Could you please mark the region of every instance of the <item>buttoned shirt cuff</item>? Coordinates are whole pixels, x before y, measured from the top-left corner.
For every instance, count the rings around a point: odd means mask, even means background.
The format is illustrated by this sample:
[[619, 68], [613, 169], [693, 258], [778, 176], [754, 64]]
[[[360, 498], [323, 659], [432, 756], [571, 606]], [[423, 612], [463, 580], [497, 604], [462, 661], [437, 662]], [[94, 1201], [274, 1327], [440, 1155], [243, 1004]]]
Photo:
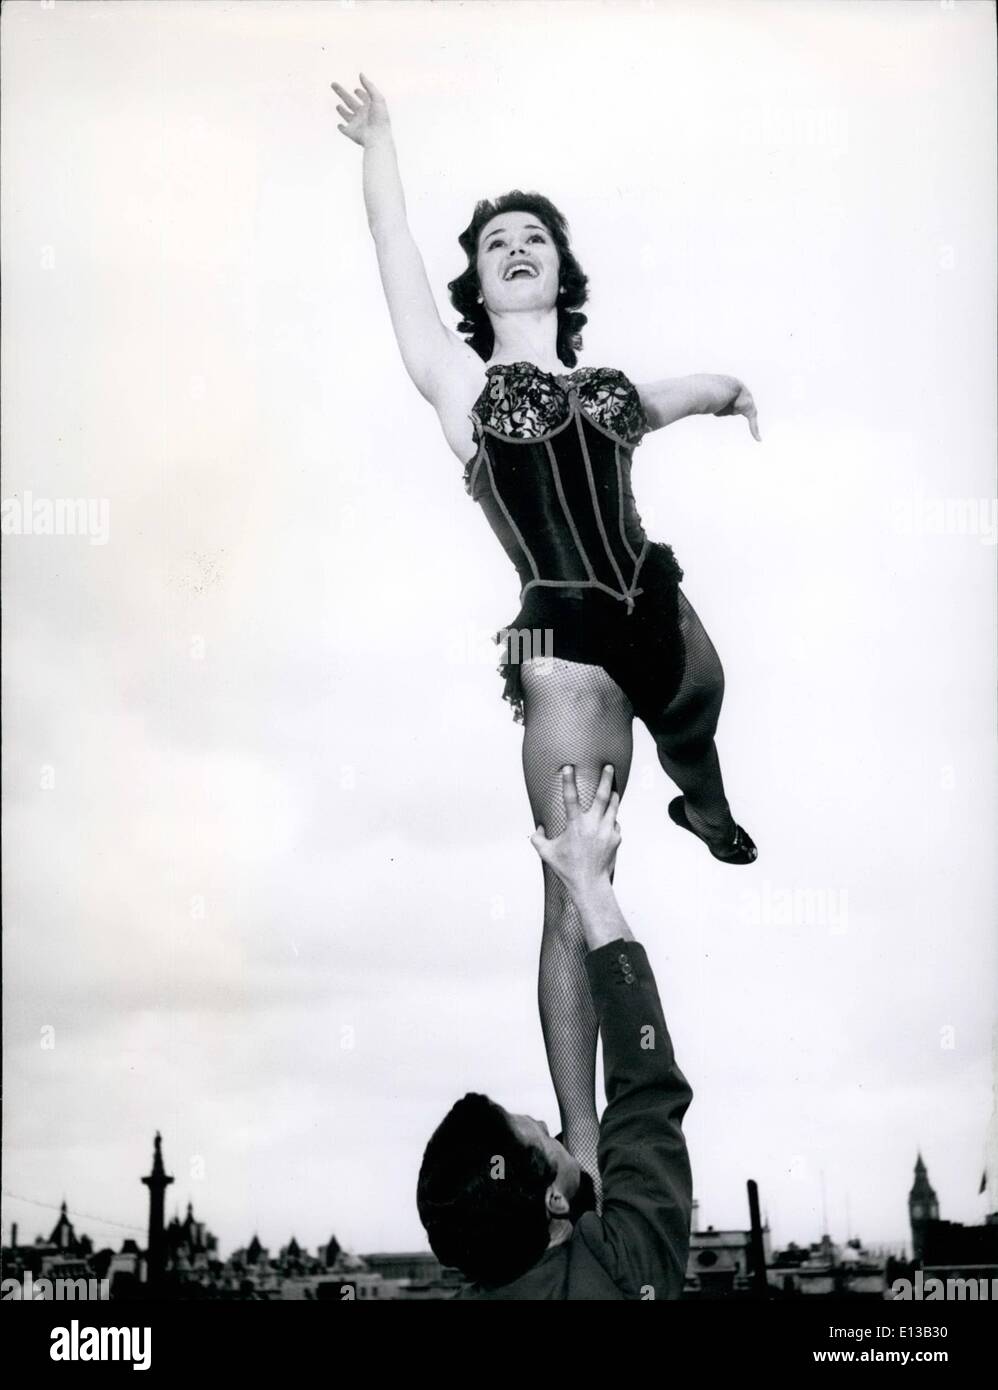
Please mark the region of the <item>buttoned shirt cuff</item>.
[[588, 953], [586, 957], [586, 967], [592, 989], [617, 983], [630, 987], [651, 975], [644, 947], [637, 941], [619, 938]]

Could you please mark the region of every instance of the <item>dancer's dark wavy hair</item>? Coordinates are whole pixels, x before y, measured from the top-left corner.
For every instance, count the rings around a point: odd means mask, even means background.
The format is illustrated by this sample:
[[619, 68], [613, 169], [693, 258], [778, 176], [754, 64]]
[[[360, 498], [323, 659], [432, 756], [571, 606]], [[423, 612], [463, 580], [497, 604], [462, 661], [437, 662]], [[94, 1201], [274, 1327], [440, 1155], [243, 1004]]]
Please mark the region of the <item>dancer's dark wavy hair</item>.
[[451, 302], [462, 317], [457, 329], [486, 362], [494, 349], [494, 333], [484, 304], [479, 304], [480, 284], [476, 266], [479, 236], [482, 228], [489, 220], [503, 212], [516, 211], [532, 213], [547, 229], [559, 251], [560, 265], [558, 301], [557, 356], [567, 366], [573, 369], [582, 346], [581, 328], [587, 323], [587, 315], [579, 311], [588, 298], [588, 280], [569, 246], [569, 230], [567, 220], [549, 199], [538, 193], [514, 189], [493, 201], [481, 200], [477, 203], [471, 221], [458, 240], [468, 259], [468, 268], [448, 285]]

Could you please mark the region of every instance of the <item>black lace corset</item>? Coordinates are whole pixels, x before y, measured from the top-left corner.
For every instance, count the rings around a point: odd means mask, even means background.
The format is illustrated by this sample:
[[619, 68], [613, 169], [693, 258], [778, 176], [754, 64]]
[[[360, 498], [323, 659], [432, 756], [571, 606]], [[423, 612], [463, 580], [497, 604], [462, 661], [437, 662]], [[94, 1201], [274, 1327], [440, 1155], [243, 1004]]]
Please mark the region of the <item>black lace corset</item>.
[[465, 466], [465, 485], [470, 495], [482, 506], [492, 528], [518, 571], [522, 596], [534, 586], [592, 588], [614, 596], [633, 610], [639, 572], [649, 546], [633, 497], [630, 480], [632, 451], [649, 427], [637, 389], [617, 368], [583, 368], [561, 375], [547, 373], [527, 361], [487, 367], [487, 382], [471, 413], [478, 449]]

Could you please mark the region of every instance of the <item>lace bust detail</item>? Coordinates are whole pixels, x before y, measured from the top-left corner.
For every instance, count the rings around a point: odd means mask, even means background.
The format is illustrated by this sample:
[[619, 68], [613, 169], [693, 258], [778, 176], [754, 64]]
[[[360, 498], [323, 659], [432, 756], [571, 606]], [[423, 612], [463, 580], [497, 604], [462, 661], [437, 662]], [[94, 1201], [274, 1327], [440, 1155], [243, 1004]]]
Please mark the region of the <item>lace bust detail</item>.
[[526, 361], [509, 364], [494, 364], [486, 368], [487, 381], [472, 412], [478, 449], [465, 465], [464, 479], [467, 488], [481, 445], [481, 426], [513, 440], [532, 440], [545, 437], [561, 428], [572, 415], [571, 398], [573, 391], [581, 410], [591, 421], [630, 447], [636, 446], [650, 427], [637, 389], [624, 373], [613, 367], [583, 367], [564, 374], [551, 374]]

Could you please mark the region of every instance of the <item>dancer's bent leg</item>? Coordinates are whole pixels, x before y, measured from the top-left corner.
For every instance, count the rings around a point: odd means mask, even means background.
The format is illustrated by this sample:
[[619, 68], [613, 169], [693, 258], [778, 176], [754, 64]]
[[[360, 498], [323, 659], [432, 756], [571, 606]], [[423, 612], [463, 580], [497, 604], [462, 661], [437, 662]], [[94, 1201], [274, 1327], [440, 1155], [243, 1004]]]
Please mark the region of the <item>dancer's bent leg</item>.
[[687, 818], [697, 832], [713, 840], [730, 840], [736, 829], [725, 794], [717, 751], [714, 740], [724, 694], [724, 674], [718, 654], [690, 603], [679, 590], [679, 617], [686, 650], [684, 673], [677, 693], [661, 715], [644, 720], [656, 743], [658, 758], [663, 768], [684, 794]]
[[[629, 775], [632, 752], [632, 707], [621, 689], [601, 667], [554, 659], [525, 662], [520, 675], [524, 694], [523, 770], [535, 826], [543, 825], [549, 838], [562, 833], [565, 817], [561, 769], [567, 762], [575, 766], [580, 803], [584, 810], [591, 804], [603, 765], [610, 763], [615, 769], [614, 787], [622, 797]], [[593, 1178], [598, 1198], [600, 1190], [597, 1156], [599, 1129], [595, 1103], [595, 1062], [598, 1027], [585, 967], [586, 945], [578, 913], [556, 875], [544, 865], [544, 920], [540, 960], [538, 994], [543, 1034], [566, 1146]]]

